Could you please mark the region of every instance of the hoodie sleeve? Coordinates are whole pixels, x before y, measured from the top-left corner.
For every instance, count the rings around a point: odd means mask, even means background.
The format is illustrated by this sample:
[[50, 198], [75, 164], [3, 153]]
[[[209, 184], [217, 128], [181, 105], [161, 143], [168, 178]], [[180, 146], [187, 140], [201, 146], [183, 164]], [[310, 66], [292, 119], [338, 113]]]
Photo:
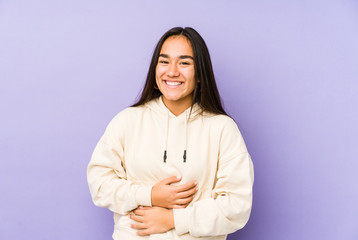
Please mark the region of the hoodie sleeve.
[[151, 191], [152, 187], [133, 182], [127, 179], [124, 161], [125, 132], [126, 126], [126, 119], [122, 112], [113, 119], [108, 126], [104, 134], [98, 143], [94, 151], [87, 170], [87, 178], [89, 187], [93, 202], [96, 206], [108, 208], [110, 210], [122, 214], [126, 214], [136, 208], [140, 205], [145, 206], [151, 206]]
[[250, 215], [252, 203], [253, 171], [253, 165], [250, 156], [247, 151], [244, 141], [235, 122], [231, 118], [229, 123], [225, 125], [221, 133], [219, 149], [217, 175], [215, 181], [216, 182], [210, 198], [199, 200], [192, 205], [184, 209], [173, 209], [174, 214], [175, 230], [178, 235], [188, 233], [195, 237], [224, 235], [229, 234], [244, 227], [248, 220]]

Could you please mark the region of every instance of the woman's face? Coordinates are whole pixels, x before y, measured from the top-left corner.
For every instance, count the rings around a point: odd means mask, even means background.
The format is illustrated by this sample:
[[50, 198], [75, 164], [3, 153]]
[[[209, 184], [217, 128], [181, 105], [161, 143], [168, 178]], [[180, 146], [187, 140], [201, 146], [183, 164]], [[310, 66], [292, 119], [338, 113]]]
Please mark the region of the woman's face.
[[161, 49], [156, 68], [156, 82], [159, 89], [163, 95], [163, 102], [167, 105], [173, 106], [178, 105], [185, 106], [186, 108], [191, 107], [193, 91], [195, 87], [195, 71], [193, 51], [189, 40], [183, 36], [170, 36], [164, 43]]

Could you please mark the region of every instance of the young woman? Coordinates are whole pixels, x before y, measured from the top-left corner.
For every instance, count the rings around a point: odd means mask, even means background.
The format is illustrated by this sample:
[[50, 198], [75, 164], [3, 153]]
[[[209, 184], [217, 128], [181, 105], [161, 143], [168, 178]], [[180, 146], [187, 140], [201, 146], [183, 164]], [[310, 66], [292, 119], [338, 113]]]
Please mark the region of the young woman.
[[113, 239], [226, 239], [226, 235], [243, 227], [249, 219], [252, 202], [253, 170], [252, 161], [236, 124], [225, 112], [221, 104], [207, 47], [203, 39], [194, 29], [177, 27], [166, 32], [159, 41], [155, 49], [144, 88], [140, 100], [135, 104], [119, 113], [110, 123], [96, 147], [88, 167], [88, 182], [93, 201], [97, 206], [109, 208], [114, 214], [115, 227], [113, 235]]

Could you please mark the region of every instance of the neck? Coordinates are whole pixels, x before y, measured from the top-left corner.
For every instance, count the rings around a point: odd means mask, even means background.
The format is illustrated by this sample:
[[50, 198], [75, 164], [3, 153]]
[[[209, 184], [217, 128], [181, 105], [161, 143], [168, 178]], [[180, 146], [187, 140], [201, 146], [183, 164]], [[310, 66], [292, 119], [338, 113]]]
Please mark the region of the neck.
[[176, 116], [178, 116], [191, 106], [192, 102], [192, 97], [190, 96], [187, 97], [189, 98], [180, 99], [176, 101], [169, 100], [164, 97], [162, 98], [164, 105]]

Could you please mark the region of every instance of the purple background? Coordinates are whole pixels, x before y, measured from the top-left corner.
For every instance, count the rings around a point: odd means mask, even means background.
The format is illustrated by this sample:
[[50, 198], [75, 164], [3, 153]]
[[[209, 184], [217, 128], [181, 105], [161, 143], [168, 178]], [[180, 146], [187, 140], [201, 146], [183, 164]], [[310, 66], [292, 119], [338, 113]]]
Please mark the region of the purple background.
[[173, 26], [192, 26], [202, 34], [210, 50], [219, 88], [227, 110], [237, 120], [255, 164], [254, 201], [252, 215], [247, 226], [242, 230], [230, 235], [229, 239], [261, 240], [344, 239], [358, 239], [357, 142], [358, 126], [358, 2], [353, 0], [289, 1], [270, 0], [264, 1], [135, 1], [41, 0], [26, 1], [0, 1], [0, 149], [1, 153], [0, 182], [0, 239], [87, 239], [110, 239], [113, 230], [112, 215], [108, 210], [95, 207], [91, 201], [86, 179], [86, 168], [94, 148], [109, 121], [116, 113], [133, 103], [144, 82], [153, 49], [160, 36]]

